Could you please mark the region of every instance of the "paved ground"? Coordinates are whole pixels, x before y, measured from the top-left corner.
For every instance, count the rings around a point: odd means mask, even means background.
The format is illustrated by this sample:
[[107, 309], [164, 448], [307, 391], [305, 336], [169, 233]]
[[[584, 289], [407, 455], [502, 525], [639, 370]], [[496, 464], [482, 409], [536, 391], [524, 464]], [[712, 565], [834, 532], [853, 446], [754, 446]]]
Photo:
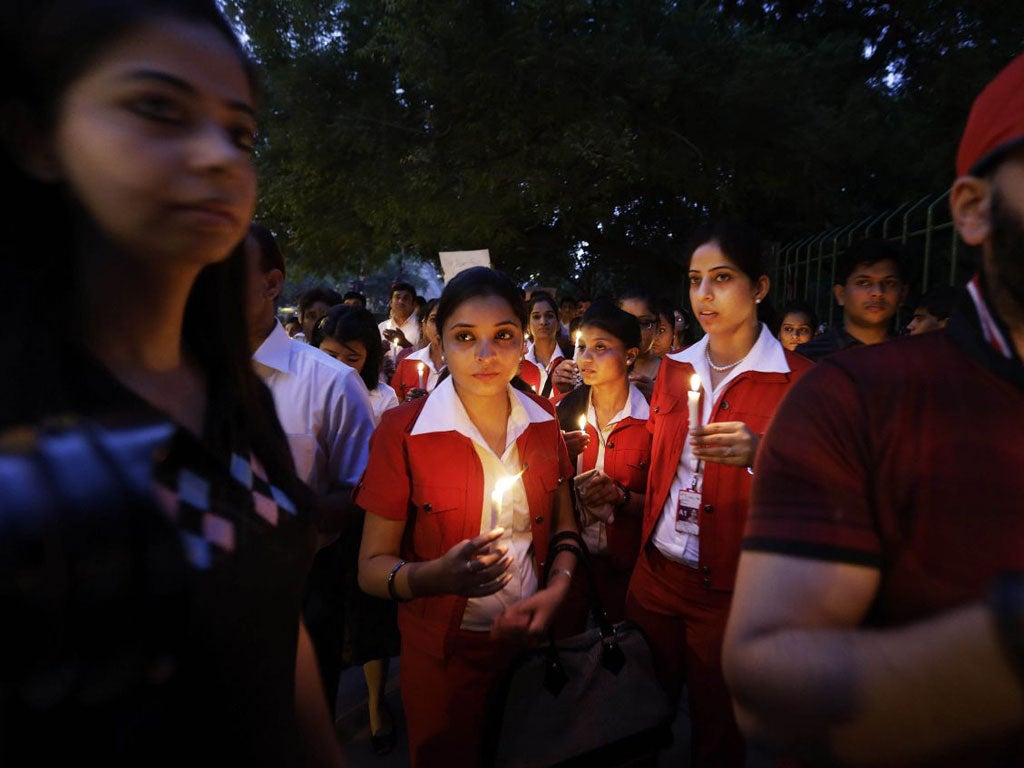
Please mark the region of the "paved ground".
[[[338, 691], [336, 725], [349, 768], [396, 768], [408, 766], [408, 747], [405, 739], [404, 723], [398, 686], [398, 674], [399, 666], [397, 658], [390, 665], [389, 678], [386, 688], [386, 698], [398, 722], [399, 738], [395, 749], [387, 756], [377, 756], [371, 748], [365, 684], [361, 668], [350, 669], [343, 672]], [[671, 748], [659, 757], [658, 768], [687, 768], [689, 764], [689, 722], [685, 706], [680, 707], [679, 714], [673, 726], [675, 741]]]

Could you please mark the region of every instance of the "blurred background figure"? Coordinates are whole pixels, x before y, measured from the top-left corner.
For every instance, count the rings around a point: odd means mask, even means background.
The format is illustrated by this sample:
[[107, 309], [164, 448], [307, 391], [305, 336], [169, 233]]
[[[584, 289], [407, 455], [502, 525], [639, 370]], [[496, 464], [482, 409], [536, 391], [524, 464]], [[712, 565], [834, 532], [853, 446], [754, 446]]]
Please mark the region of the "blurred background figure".
[[815, 313], [808, 303], [800, 301], [791, 301], [783, 309], [781, 321], [778, 328], [778, 337], [783, 346], [790, 351], [797, 351], [798, 346], [806, 343], [814, 337], [817, 324]]
[[941, 284], [932, 287], [916, 301], [912, 317], [906, 328], [906, 334], [913, 335], [943, 329], [946, 325], [959, 296], [962, 292], [951, 286]]

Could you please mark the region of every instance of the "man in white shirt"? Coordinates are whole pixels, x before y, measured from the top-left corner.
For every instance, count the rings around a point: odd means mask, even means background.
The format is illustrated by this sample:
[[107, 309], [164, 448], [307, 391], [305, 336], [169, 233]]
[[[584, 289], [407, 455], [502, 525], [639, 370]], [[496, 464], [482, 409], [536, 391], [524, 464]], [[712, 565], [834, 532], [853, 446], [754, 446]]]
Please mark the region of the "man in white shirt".
[[392, 285], [390, 300], [390, 317], [379, 325], [382, 338], [386, 346], [386, 360], [393, 371], [399, 350], [409, 347], [414, 347], [418, 344], [421, 332], [419, 323], [414, 311], [416, 292], [411, 283], [397, 282]]
[[254, 369], [272, 392], [279, 420], [287, 436], [298, 476], [314, 493], [314, 508], [321, 547], [308, 580], [304, 616], [315, 646], [328, 705], [333, 714], [341, 665], [342, 639], [339, 634], [339, 605], [344, 588], [339, 535], [358, 529], [362, 514], [352, 501], [351, 490], [364, 471], [368, 457], [370, 437], [375, 426], [371, 403], [364, 383], [356, 371], [306, 343], [290, 338], [276, 318], [274, 306], [284, 280], [284, 262], [272, 234], [263, 226], [253, 223], [244, 245], [247, 264], [247, 324]]

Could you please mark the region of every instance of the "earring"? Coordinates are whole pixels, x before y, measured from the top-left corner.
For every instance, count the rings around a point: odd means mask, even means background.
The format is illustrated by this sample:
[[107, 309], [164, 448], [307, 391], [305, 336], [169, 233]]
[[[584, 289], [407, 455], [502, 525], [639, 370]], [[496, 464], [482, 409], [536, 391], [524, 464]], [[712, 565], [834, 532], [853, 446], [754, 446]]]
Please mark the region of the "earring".
[[755, 300], [756, 305], [761, 303], [761, 299], [759, 298]]

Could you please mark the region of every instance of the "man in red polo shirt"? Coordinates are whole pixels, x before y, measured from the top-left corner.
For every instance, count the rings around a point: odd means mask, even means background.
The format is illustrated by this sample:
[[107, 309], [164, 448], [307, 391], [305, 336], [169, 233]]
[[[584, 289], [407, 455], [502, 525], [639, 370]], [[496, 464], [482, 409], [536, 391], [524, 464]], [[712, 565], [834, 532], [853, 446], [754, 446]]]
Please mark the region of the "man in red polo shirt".
[[1024, 194], [1024, 59], [1022, 55], [1001, 72], [976, 100], [962, 138], [949, 205], [962, 240], [980, 249], [980, 269], [945, 330], [836, 353], [824, 360], [790, 391], [763, 443], [755, 470], [753, 497], [726, 640], [724, 662], [739, 722], [750, 742], [782, 754], [827, 761], [928, 765], [1019, 765], [1022, 761], [1024, 638]]

